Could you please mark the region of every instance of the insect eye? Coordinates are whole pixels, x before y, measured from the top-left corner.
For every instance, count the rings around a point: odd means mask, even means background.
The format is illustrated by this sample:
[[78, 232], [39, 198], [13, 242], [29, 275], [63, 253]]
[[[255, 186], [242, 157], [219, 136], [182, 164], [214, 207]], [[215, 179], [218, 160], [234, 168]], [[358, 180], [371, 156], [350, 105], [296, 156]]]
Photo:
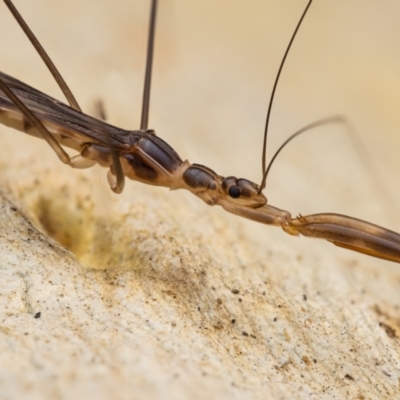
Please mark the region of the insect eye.
[[229, 196], [233, 198], [239, 198], [241, 194], [241, 191], [239, 187], [235, 185], [233, 185], [229, 187], [228, 192]]

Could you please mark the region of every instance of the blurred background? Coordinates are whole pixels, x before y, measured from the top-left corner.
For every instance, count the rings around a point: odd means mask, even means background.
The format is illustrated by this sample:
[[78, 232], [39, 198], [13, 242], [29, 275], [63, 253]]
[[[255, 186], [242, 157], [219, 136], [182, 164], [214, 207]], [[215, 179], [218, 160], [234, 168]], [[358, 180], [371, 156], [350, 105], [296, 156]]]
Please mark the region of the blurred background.
[[[368, 149], [374, 174], [362, 163], [342, 125], [322, 127], [295, 140], [281, 155], [272, 169], [265, 192], [271, 204], [296, 213], [336, 212], [348, 214], [400, 231], [398, 178], [400, 139], [400, 73], [400, 4], [397, 0], [373, 1], [349, 0], [345, 2], [321, 0], [313, 3], [290, 52], [278, 87], [270, 125], [268, 151], [269, 157], [290, 134], [307, 124], [323, 117], [340, 114], [349, 119]], [[166, 0], [159, 3], [150, 124], [184, 159], [206, 165], [221, 174], [245, 177], [258, 182], [261, 178], [261, 146], [268, 100], [279, 64], [306, 2], [295, 0], [206, 0], [200, 1]], [[15, 0], [16, 5], [57, 65], [85, 111], [90, 112], [96, 99], [104, 100], [110, 123], [129, 129], [137, 129], [139, 125], [144, 67], [149, 1], [128, 0], [98, 1], [81, 0], [59, 1], [41, 0], [29, 1]], [[0, 21], [4, 40], [0, 42], [1, 70], [57, 98], [64, 100], [55, 83], [4, 5], [0, 5]], [[73, 182], [76, 171], [68, 171], [57, 160], [45, 143], [6, 128], [0, 128], [2, 180], [14, 185], [32, 173], [32, 165], [38, 162], [36, 173], [45, 168], [58, 169]], [[137, 190], [148, 190], [137, 183], [131, 195], [128, 188], [122, 196], [136, 196]], [[108, 190], [102, 169], [100, 179], [93, 182]], [[256, 237], [265, 228], [249, 222]], [[279, 233], [279, 239], [291, 244], [293, 239]], [[384, 187], [388, 194], [377, 193], [377, 182]]]

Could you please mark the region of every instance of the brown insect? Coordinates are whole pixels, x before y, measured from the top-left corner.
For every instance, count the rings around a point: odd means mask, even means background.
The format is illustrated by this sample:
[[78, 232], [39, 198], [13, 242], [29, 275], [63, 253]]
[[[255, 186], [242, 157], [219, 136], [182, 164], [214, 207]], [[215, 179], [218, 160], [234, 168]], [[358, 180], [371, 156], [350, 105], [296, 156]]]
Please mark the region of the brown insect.
[[[46, 140], [61, 161], [75, 168], [85, 168], [98, 164], [108, 168], [108, 179], [111, 189], [116, 193], [123, 192], [125, 177], [147, 184], [167, 187], [171, 189], [186, 189], [210, 205], [220, 205], [230, 213], [265, 224], [278, 226], [291, 235], [301, 235], [328, 240], [337, 246], [387, 260], [400, 262], [400, 234], [364, 221], [340, 214], [324, 213], [292, 218], [290, 213], [267, 204], [267, 198], [262, 194], [270, 166], [284, 146], [295, 137], [307, 130], [338, 119], [334, 117], [318, 121], [300, 130], [287, 139], [276, 153], [267, 168], [265, 161], [268, 123], [278, 79], [291, 45], [311, 2], [307, 6], [298, 24], [287, 49], [277, 75], [268, 110], [263, 149], [263, 177], [260, 185], [242, 178], [220, 176], [208, 167], [183, 161], [169, 145], [148, 128], [151, 76], [157, 1], [152, 0], [141, 125], [139, 130], [128, 131], [113, 126], [103, 121], [84, 114], [59, 73], [10, 0], [4, 1], [50, 70], [69, 102], [68, 106], [4, 73], [0, 73], [0, 122], [15, 129]], [[79, 153], [72, 157], [67, 154], [63, 146], [75, 149]]]

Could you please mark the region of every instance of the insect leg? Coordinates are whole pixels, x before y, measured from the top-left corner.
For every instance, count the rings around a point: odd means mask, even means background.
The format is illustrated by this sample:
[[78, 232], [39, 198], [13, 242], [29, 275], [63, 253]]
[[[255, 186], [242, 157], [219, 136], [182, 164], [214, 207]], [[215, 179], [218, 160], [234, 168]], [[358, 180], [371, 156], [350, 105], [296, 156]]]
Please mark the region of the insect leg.
[[75, 157], [71, 158], [69, 156], [53, 136], [40, 121], [24, 104], [12, 91], [2, 79], [0, 79], [0, 88], [19, 109], [33, 126], [34, 126], [54, 151], [60, 160], [63, 163], [75, 168], [85, 168], [94, 164], [90, 162], [90, 165], [83, 163], [80, 156]]
[[368, 222], [347, 216], [338, 214], [328, 213], [323, 213], [306, 216], [302, 216], [292, 219], [282, 226], [283, 230], [292, 235], [300, 235], [328, 240], [337, 246], [379, 258], [391, 261], [400, 262], [400, 234]]
[[36, 50], [41, 58], [44, 62], [53, 76], [66, 98], [71, 107], [78, 111], [82, 111], [71, 91], [64, 80], [54, 64], [42, 46], [20, 14], [16, 8], [10, 0], [3, 0], [6, 5]]
[[[51, 134], [35, 116], [24, 105], [7, 87], [4, 91], [6, 84], [2, 81], [0, 86], [3, 91], [21, 111], [25, 116], [39, 132], [56, 153], [60, 160], [64, 163], [76, 168], [85, 168], [93, 166], [96, 162], [84, 158], [80, 154], [71, 158]], [[24, 32], [50, 71], [69, 103], [71, 107], [81, 112], [81, 109], [71, 91], [54, 64], [36, 37], [13, 4], [11, 0], [3, 0]], [[121, 193], [124, 186], [124, 176], [118, 155], [114, 152], [110, 146], [116, 178], [114, 183], [110, 184], [112, 190], [116, 193]]]

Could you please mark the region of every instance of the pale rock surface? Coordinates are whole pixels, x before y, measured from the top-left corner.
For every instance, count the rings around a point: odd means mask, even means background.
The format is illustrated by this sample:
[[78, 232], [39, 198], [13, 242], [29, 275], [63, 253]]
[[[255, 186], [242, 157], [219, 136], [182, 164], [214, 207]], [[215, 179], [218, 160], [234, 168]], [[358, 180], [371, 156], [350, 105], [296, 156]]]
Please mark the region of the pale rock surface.
[[[188, 194], [127, 182], [124, 194], [115, 197], [107, 187], [104, 168], [75, 171], [59, 163], [45, 143], [1, 127], [0, 195], [0, 399], [225, 399], [400, 399], [399, 266], [341, 250], [327, 243], [289, 237], [280, 230], [244, 221], [202, 203]], [[220, 174], [233, 174], [258, 179], [260, 140], [266, 101], [279, 60], [302, 7], [292, 2], [245, 3], [240, 1], [191, 3], [162, 1], [153, 95], [151, 126], [184, 157], [216, 169]], [[290, 56], [278, 95], [272, 126], [271, 147], [275, 147], [291, 132], [315, 119], [340, 112], [347, 115], [365, 139], [395, 204], [396, 198], [400, 87], [398, 41], [398, 3], [393, 0], [374, 6], [361, 1], [335, 2], [315, 2]], [[19, 5], [86, 110], [100, 96], [105, 102], [111, 122], [124, 127], [138, 127], [147, 6], [144, 2], [70, 1], [65, 3], [42, 0]], [[399, 229], [395, 208], [382, 211], [379, 195], [340, 127], [330, 127], [293, 143], [274, 169], [267, 190], [272, 204], [303, 214], [328, 211], [345, 213]], [[12, 43], [1, 42], [3, 70], [61, 99], [51, 79], [2, 5], [0, 16], [3, 30], [16, 37]]]

